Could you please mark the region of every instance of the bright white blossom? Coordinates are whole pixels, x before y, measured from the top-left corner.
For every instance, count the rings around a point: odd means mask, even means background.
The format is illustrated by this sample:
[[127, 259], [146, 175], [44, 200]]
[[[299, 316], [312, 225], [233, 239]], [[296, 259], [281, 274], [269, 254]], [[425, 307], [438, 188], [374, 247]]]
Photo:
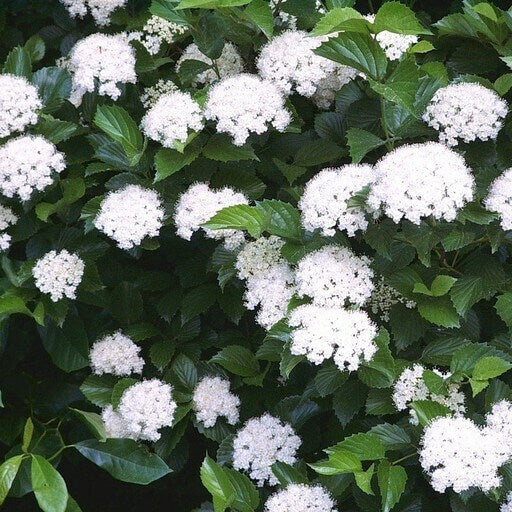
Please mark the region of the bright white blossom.
[[226, 247], [233, 249], [241, 245], [245, 239], [243, 232], [236, 230], [213, 230], [201, 227], [204, 223], [210, 219], [219, 211], [225, 207], [244, 204], [249, 204], [247, 197], [243, 194], [228, 187], [216, 190], [210, 188], [207, 183], [197, 183], [192, 185], [179, 198], [175, 211], [174, 220], [177, 230], [177, 235], [186, 240], [190, 240], [194, 232], [202, 229], [207, 237], [218, 240], [224, 240]]
[[141, 102], [145, 109], [148, 109], [154, 106], [162, 96], [178, 91], [178, 87], [172, 81], [163, 79], [159, 79], [155, 85], [145, 88], [143, 93], [140, 98]]
[[334, 236], [336, 228], [342, 231], [346, 231], [347, 235], [353, 237], [358, 230], [364, 231], [367, 227], [368, 222], [365, 217], [365, 212], [359, 207], [349, 207], [347, 201], [357, 193], [372, 183], [374, 179], [374, 171], [370, 165], [362, 164], [351, 164], [336, 168], [326, 168], [316, 174], [306, 185], [303, 195], [298, 204], [302, 214], [302, 224], [308, 232], [319, 228], [324, 236]]
[[[460, 386], [456, 383], [452, 383], [448, 384], [448, 395], [444, 396], [431, 393], [423, 379], [423, 374], [425, 369], [421, 364], [416, 364], [411, 368], [406, 368], [399, 377], [394, 386], [392, 398], [396, 408], [400, 411], [405, 410], [411, 402], [419, 400], [431, 400], [439, 403], [451, 409], [454, 413], [459, 414], [465, 412], [464, 402], [465, 398], [464, 393], [460, 391]], [[416, 413], [413, 409], [410, 409], [410, 423], [417, 425], [419, 422]], [[432, 371], [444, 379], [449, 377], [450, 373], [444, 373], [436, 369]]]
[[491, 411], [487, 414], [486, 419], [487, 430], [493, 433], [496, 437], [500, 439], [501, 446], [505, 450], [509, 457], [512, 457], [512, 403], [506, 400], [502, 400], [493, 404]]
[[468, 418], [459, 416], [435, 418], [425, 429], [421, 444], [420, 459], [421, 466], [431, 477], [431, 484], [434, 490], [442, 493], [451, 486], [455, 492], [459, 493], [473, 487], [479, 488], [485, 492], [500, 485], [502, 479], [498, 474], [499, 467], [508, 461], [509, 456], [504, 449], [499, 436], [494, 435], [488, 428], [478, 426]]
[[430, 216], [450, 222], [456, 218], [458, 210], [473, 199], [474, 179], [463, 158], [451, 149], [439, 143], [429, 142], [421, 144], [404, 145], [385, 155], [376, 165], [376, 182], [372, 185], [368, 198], [368, 205], [375, 210], [382, 208], [385, 214], [395, 222], [399, 222], [402, 217], [418, 225], [422, 218]]
[[128, 185], [118, 191], [110, 192], [101, 203], [99, 212], [94, 220], [95, 227], [114, 240], [121, 249], [127, 250], [140, 245], [144, 238], [158, 236], [163, 220], [164, 212], [161, 200], [155, 191], [143, 188], [137, 185]]
[[107, 432], [107, 437], [122, 438], [130, 438], [136, 440], [158, 441], [161, 436], [159, 430], [164, 427], [168, 427], [172, 425], [177, 405], [172, 396], [172, 386], [157, 379], [152, 379], [137, 383], [127, 388], [123, 393], [117, 410], [108, 405], [102, 412], [102, 416]]
[[239, 414], [240, 399], [230, 391], [230, 382], [217, 376], [206, 376], [197, 385], [193, 394], [193, 406], [196, 413], [196, 417], [198, 421], [203, 423], [206, 428], [213, 427], [220, 416], [225, 417], [229, 424], [234, 425], [238, 422]]
[[187, 32], [187, 26], [178, 24], [155, 15], [153, 15], [147, 21], [140, 32], [134, 32], [127, 34], [128, 40], [137, 40], [142, 44], [151, 55], [156, 55], [160, 50], [163, 44], [170, 44], [176, 40], [176, 38]]
[[512, 512], [512, 492], [509, 492], [506, 497], [506, 502], [503, 503], [500, 508], [500, 512]]
[[16, 195], [23, 201], [27, 201], [35, 190], [41, 191], [53, 183], [56, 174], [62, 172], [65, 168], [64, 156], [56, 149], [55, 145], [39, 135], [26, 135], [10, 140], [0, 148], [0, 190], [3, 195], [10, 198]]
[[[414, 35], [399, 34], [385, 30], [376, 34], [375, 37], [381, 47], [389, 60], [397, 60], [414, 44], [418, 42], [418, 37]], [[372, 14], [364, 16], [365, 19], [372, 23], [375, 21], [375, 15]]]
[[276, 85], [257, 76], [245, 73], [224, 78], [210, 89], [205, 107], [205, 118], [217, 122], [217, 132], [222, 133], [227, 133], [233, 137], [233, 143], [238, 146], [244, 145], [251, 132], [259, 134], [266, 132], [270, 124], [278, 131], [284, 131], [291, 121], [291, 115], [284, 105], [285, 101], [284, 97]]
[[[220, 56], [215, 61], [215, 69], [208, 69], [198, 74], [194, 80], [193, 84], [205, 84], [209, 85], [218, 80], [226, 77], [239, 74], [243, 71], [243, 61], [235, 45], [227, 41], [224, 46]], [[200, 61], [210, 66], [214, 64], [212, 60], [200, 51], [198, 47], [195, 43], [191, 43], [184, 50], [181, 56], [176, 63], [176, 72], [180, 72], [179, 71], [183, 62], [190, 60]]]
[[290, 313], [288, 323], [293, 328], [291, 336], [291, 353], [295, 355], [305, 355], [309, 361], [315, 364], [320, 364], [326, 359], [333, 357], [336, 365], [341, 371], [345, 370], [354, 371], [364, 362], [370, 361], [377, 350], [377, 346], [374, 340], [377, 334], [377, 328], [364, 311], [356, 310], [348, 310], [337, 308], [322, 307], [311, 304], [306, 304], [298, 307]]
[[257, 486], [263, 486], [267, 480], [270, 485], [278, 485], [278, 480], [273, 474], [271, 467], [276, 461], [292, 464], [296, 462], [296, 453], [301, 443], [300, 439], [289, 424], [283, 422], [267, 413], [259, 417], [250, 419], [237, 433], [233, 443], [233, 467], [238, 470], [243, 470], [247, 471], [251, 479], [257, 482]]
[[93, 93], [98, 82], [98, 94], [102, 96], [110, 96], [114, 101], [118, 99], [121, 94], [120, 84], [135, 83], [137, 78], [135, 68], [136, 61], [134, 49], [122, 35], [111, 35], [96, 33], [78, 41], [70, 52], [69, 68], [72, 72], [73, 84], [70, 100], [74, 105], [80, 105], [83, 95], [87, 92]]
[[512, 167], [505, 170], [499, 177], [495, 179], [491, 185], [487, 196], [484, 201], [484, 204], [487, 210], [499, 213], [501, 226], [505, 230], [512, 230]]
[[390, 319], [390, 311], [393, 306], [400, 303], [410, 309], [416, 308], [416, 303], [414, 301], [405, 299], [398, 291], [386, 283], [382, 275], [375, 284], [375, 287], [368, 302], [367, 307], [374, 315], [378, 315], [383, 322], [388, 322]]
[[6, 250], [10, 247], [11, 236], [3, 232], [11, 225], [13, 225], [17, 222], [18, 218], [11, 209], [5, 206], [0, 204], [0, 251]]
[[276, 265], [284, 263], [280, 250], [285, 245], [285, 240], [273, 235], [269, 237], [261, 237], [254, 241], [246, 243], [238, 254], [235, 264], [239, 279], [247, 279], [251, 277], [263, 274], [267, 272]]
[[83, 261], [75, 254], [69, 253], [66, 249], [59, 252], [52, 250], [38, 260], [32, 270], [36, 286], [42, 293], [50, 295], [51, 300], [55, 302], [65, 297], [73, 300], [76, 296], [76, 290], [82, 279], [85, 267]]
[[458, 145], [458, 138], [468, 143], [478, 139], [483, 140], [496, 139], [499, 131], [508, 112], [507, 103], [494, 91], [477, 83], [455, 83], [437, 90], [423, 114], [423, 120], [430, 126], [439, 132], [440, 141], [450, 146]]
[[127, 376], [133, 373], [141, 373], [144, 365], [144, 359], [139, 355], [141, 348], [121, 332], [118, 331], [110, 335], [107, 335], [95, 342], [90, 351], [89, 356], [92, 370], [94, 374], [101, 375], [106, 373], [118, 376]]
[[116, 8], [122, 7], [126, 4], [127, 0], [60, 0], [62, 4], [66, 7], [71, 17], [78, 17], [83, 18], [87, 13], [87, 6], [97, 25], [102, 26], [107, 26], [110, 22], [110, 16]]
[[336, 512], [335, 504], [328, 492], [322, 486], [316, 485], [308, 485], [291, 483], [286, 488], [280, 490], [269, 497], [265, 504], [265, 512]]
[[28, 82], [25, 77], [8, 74], [0, 74], [0, 138], [8, 136], [15, 132], [23, 131], [28, 126], [36, 123], [38, 119], [37, 111], [43, 106], [36, 87]]
[[369, 298], [374, 288], [372, 280], [373, 272], [369, 266], [370, 260], [366, 257], [357, 257], [351, 250], [344, 247], [329, 245], [308, 254], [298, 262], [296, 270], [296, 278], [297, 294], [301, 297], [305, 296], [310, 297], [314, 305], [332, 307], [342, 307], [350, 305], [362, 306]]
[[201, 109], [199, 105], [188, 92], [175, 91], [161, 96], [155, 104], [146, 113], [142, 119], [141, 123], [141, 127], [144, 133], [151, 139], [161, 143], [164, 147], [177, 149], [178, 143], [185, 143], [188, 137], [190, 131], [200, 131], [202, 128], [202, 118]]

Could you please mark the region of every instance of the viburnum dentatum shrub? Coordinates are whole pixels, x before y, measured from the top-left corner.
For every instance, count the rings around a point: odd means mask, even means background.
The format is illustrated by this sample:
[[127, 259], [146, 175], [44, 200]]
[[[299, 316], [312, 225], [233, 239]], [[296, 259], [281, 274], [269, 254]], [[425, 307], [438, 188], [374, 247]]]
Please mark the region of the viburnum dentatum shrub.
[[506, 1], [222, 0], [9, 0], [0, 3], [0, 258], [0, 505], [6, 510], [57, 512], [171, 510], [179, 512], [506, 512], [512, 510], [512, 128], [509, 112], [512, 98], [512, 10]]

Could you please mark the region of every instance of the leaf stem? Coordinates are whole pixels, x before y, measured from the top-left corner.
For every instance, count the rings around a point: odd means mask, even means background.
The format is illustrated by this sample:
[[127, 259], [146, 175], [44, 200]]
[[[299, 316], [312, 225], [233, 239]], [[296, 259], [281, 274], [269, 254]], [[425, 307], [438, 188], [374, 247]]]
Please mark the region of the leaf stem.
[[392, 462], [393, 465], [397, 464], [412, 457], [417, 455], [417, 452], [414, 452], [410, 454], [403, 457]]

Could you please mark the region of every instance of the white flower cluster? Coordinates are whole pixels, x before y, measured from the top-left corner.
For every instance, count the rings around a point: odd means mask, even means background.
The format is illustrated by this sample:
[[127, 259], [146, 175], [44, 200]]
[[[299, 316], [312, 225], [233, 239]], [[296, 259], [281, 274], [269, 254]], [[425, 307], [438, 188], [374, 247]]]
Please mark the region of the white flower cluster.
[[23, 201], [27, 201], [35, 190], [41, 191], [54, 182], [54, 174], [62, 172], [65, 168], [64, 156], [56, 148], [53, 144], [40, 135], [25, 135], [10, 140], [0, 148], [0, 190], [3, 195], [10, 198], [16, 195]]
[[273, 235], [269, 237], [261, 237], [254, 241], [246, 243], [240, 252], [238, 253], [235, 265], [240, 279], [248, 279], [252, 277], [266, 273], [274, 266], [284, 263], [280, 250], [285, 245], [285, 240]]
[[367, 227], [368, 223], [365, 217], [365, 213], [360, 207], [348, 207], [347, 201], [365, 187], [371, 184], [374, 180], [374, 171], [370, 165], [362, 164], [351, 164], [336, 168], [326, 168], [317, 173], [306, 185], [303, 195], [298, 204], [302, 214], [302, 224], [308, 232], [319, 228], [324, 236], [334, 236], [337, 228], [345, 232], [352, 238], [358, 230], [364, 231]]
[[150, 379], [135, 384], [129, 387], [123, 392], [119, 405], [116, 409], [109, 405], [102, 412], [102, 418], [104, 422], [108, 437], [117, 438], [130, 438], [136, 440], [158, 441], [161, 436], [159, 429], [172, 425], [174, 415], [177, 405], [172, 396], [172, 386], [157, 379]]
[[[418, 42], [418, 37], [414, 35], [409, 35], [399, 34], [384, 30], [375, 35], [375, 38], [385, 53], [387, 58], [390, 60], [397, 60], [414, 44]], [[375, 15], [371, 14], [363, 17], [371, 23], [375, 22]]]
[[188, 92], [175, 91], [161, 96], [155, 104], [146, 113], [142, 119], [141, 123], [141, 127], [145, 134], [151, 139], [161, 143], [164, 147], [177, 149], [177, 142], [184, 143], [187, 139], [190, 131], [198, 131], [202, 129], [202, 119], [201, 109], [199, 105]]
[[512, 167], [505, 170], [499, 177], [494, 180], [489, 189], [488, 194], [484, 201], [484, 204], [487, 210], [499, 213], [501, 226], [505, 230], [512, 230]]
[[214, 62], [208, 57], [200, 51], [197, 45], [193, 43], [189, 45], [184, 49], [183, 53], [176, 63], [176, 71], [178, 73], [184, 61], [193, 60], [203, 62], [213, 67], [200, 73], [195, 77], [194, 84], [205, 84], [209, 85], [220, 79], [234, 75], [240, 74], [243, 70], [243, 61], [235, 45], [227, 41], [224, 46], [220, 56]]
[[335, 307], [344, 307], [350, 305], [362, 306], [370, 297], [374, 288], [372, 280], [373, 272], [369, 266], [370, 260], [366, 257], [358, 257], [351, 250], [344, 247], [329, 245], [308, 254], [298, 262], [296, 270], [296, 280], [297, 292], [300, 297], [306, 296], [311, 298], [313, 303], [318, 306]]
[[248, 472], [251, 479], [255, 480], [258, 486], [263, 486], [267, 480], [270, 485], [278, 485], [278, 480], [273, 474], [271, 467], [276, 461], [292, 464], [296, 462], [296, 453], [301, 443], [300, 439], [289, 424], [283, 423], [277, 418], [266, 413], [260, 417], [250, 419], [237, 433], [233, 443], [233, 467], [238, 470], [244, 470]]
[[196, 417], [198, 421], [203, 423], [207, 429], [214, 426], [218, 418], [222, 416], [226, 418], [229, 424], [234, 425], [239, 421], [239, 412], [240, 400], [237, 396], [230, 392], [230, 382], [217, 376], [206, 376], [197, 385], [193, 394], [193, 406], [196, 413]]
[[186, 240], [190, 240], [194, 232], [202, 229], [207, 237], [218, 240], [223, 240], [226, 247], [232, 249], [240, 246], [245, 239], [243, 232], [236, 230], [213, 230], [206, 228], [201, 228], [202, 224], [209, 220], [219, 211], [225, 207], [250, 203], [245, 195], [228, 187], [217, 190], [211, 189], [207, 183], [197, 183], [190, 186], [188, 190], [181, 195], [175, 209], [174, 220], [177, 230], [177, 235]]
[[404, 304], [405, 307], [412, 309], [416, 307], [416, 303], [414, 301], [405, 299], [398, 291], [386, 283], [382, 275], [377, 281], [373, 292], [368, 302], [367, 307], [373, 314], [378, 315], [383, 322], [388, 322], [390, 319], [390, 313], [391, 309], [394, 305], [399, 303]]
[[328, 492], [322, 486], [314, 485], [297, 484], [293, 483], [288, 485], [285, 489], [280, 490], [269, 497], [265, 505], [265, 512], [336, 512], [335, 504]]
[[227, 133], [233, 137], [233, 143], [238, 146], [244, 145], [251, 132], [261, 134], [267, 131], [269, 124], [279, 131], [284, 131], [291, 121], [291, 115], [284, 105], [285, 99], [282, 93], [274, 84], [255, 75], [242, 73], [242, 74], [226, 77], [212, 87], [209, 92], [205, 107], [205, 118], [217, 122], [217, 132]]
[[512, 403], [506, 400], [501, 400], [501, 401], [494, 403], [490, 411], [486, 417], [486, 428], [493, 433], [492, 434], [498, 438], [503, 450], [505, 450], [509, 458], [512, 457]]
[[[430, 392], [423, 379], [423, 374], [425, 369], [421, 364], [416, 364], [411, 368], [406, 368], [399, 377], [394, 386], [392, 398], [396, 408], [400, 411], [405, 410], [411, 402], [419, 400], [431, 400], [439, 403], [449, 408], [456, 414], [461, 414], [465, 412], [464, 402], [465, 398], [464, 393], [460, 391], [460, 386], [456, 383], [450, 383], [448, 386], [448, 396], [434, 394]], [[410, 408], [410, 423], [417, 425], [419, 422], [415, 411]], [[449, 377], [450, 373], [444, 373], [434, 368], [433, 372], [445, 379]]]
[[438, 90], [433, 97], [422, 116], [424, 121], [439, 132], [440, 141], [450, 146], [458, 145], [458, 138], [468, 143], [478, 139], [483, 140], [496, 139], [503, 124], [502, 120], [508, 113], [507, 103], [495, 92], [477, 83], [458, 83], [449, 85]]
[[325, 110], [329, 109], [335, 100], [336, 92], [340, 90], [342, 86], [354, 80], [358, 75], [358, 71], [353, 68], [333, 62], [334, 68], [323, 78], [319, 80], [315, 92], [311, 98], [317, 107]]
[[110, 22], [110, 16], [116, 8], [122, 7], [126, 4], [127, 0], [60, 0], [63, 5], [67, 8], [70, 16], [83, 18], [87, 13], [87, 7], [89, 7], [90, 12], [98, 26], [107, 26]]
[[500, 507], [500, 512], [512, 512], [512, 492], [509, 492], [506, 497], [506, 502], [502, 503]]
[[143, 188], [137, 185], [129, 185], [117, 191], [109, 193], [102, 202], [98, 213], [94, 220], [95, 227], [114, 240], [121, 249], [127, 250], [140, 245], [144, 238], [158, 236], [163, 220], [164, 212], [160, 198], [155, 191]]
[[29, 83], [25, 77], [17, 76], [9, 74], [0, 74], [0, 138], [6, 137], [17, 131], [22, 131], [29, 125], [36, 124], [38, 117], [37, 111], [43, 106], [36, 87]]
[[188, 31], [187, 26], [178, 24], [167, 20], [153, 14], [147, 21], [140, 32], [133, 32], [128, 34], [127, 36], [129, 40], [137, 40], [145, 47], [149, 54], [156, 55], [160, 50], [162, 45], [166, 43], [170, 44], [175, 41], [176, 37], [182, 35]]
[[80, 105], [83, 95], [87, 92], [93, 92], [97, 81], [99, 95], [111, 97], [113, 100], [117, 100], [121, 94], [119, 84], [130, 83], [135, 83], [137, 78], [135, 69], [136, 59], [134, 50], [123, 35], [111, 35], [96, 33], [78, 41], [70, 52], [69, 68], [72, 73], [73, 83], [70, 100], [74, 105]]
[[121, 332], [118, 331], [110, 335], [107, 335], [95, 342], [90, 350], [89, 356], [92, 370], [97, 376], [106, 373], [118, 376], [127, 376], [133, 373], [141, 373], [144, 365], [144, 359], [139, 355], [141, 348]]
[[52, 301], [56, 302], [64, 297], [71, 299], [76, 298], [76, 290], [82, 279], [85, 267], [83, 261], [75, 254], [69, 253], [66, 249], [59, 252], [52, 250], [38, 260], [32, 270], [36, 286], [42, 293], [49, 294]]
[[0, 251], [6, 250], [10, 247], [11, 236], [4, 232], [10, 225], [13, 225], [17, 222], [18, 218], [11, 209], [5, 206], [0, 204]]
[[375, 166], [376, 178], [368, 197], [368, 205], [375, 210], [382, 208], [387, 216], [397, 223], [404, 218], [418, 225], [422, 218], [430, 216], [450, 222], [456, 218], [458, 210], [473, 198], [474, 178], [461, 156], [443, 144], [432, 142], [420, 144], [404, 145], [385, 155]]
[[288, 322], [293, 329], [291, 336], [291, 353], [295, 355], [305, 355], [309, 361], [317, 365], [333, 356], [336, 366], [342, 371], [346, 370], [355, 371], [364, 362], [370, 361], [377, 350], [377, 346], [374, 340], [377, 334], [377, 327], [363, 310], [348, 310], [337, 308], [320, 307], [312, 304], [306, 304], [298, 307], [290, 313]]
[[159, 79], [155, 85], [145, 88], [143, 93], [140, 98], [141, 102], [145, 109], [153, 107], [162, 96], [178, 91], [178, 87], [171, 80]]

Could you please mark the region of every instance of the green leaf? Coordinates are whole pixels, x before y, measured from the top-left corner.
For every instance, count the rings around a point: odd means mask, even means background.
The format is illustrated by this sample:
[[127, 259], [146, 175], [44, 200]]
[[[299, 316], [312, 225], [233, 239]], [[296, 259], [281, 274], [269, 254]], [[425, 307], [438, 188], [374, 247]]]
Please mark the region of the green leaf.
[[181, 308], [182, 325], [197, 315], [205, 312], [216, 302], [218, 293], [218, 288], [216, 284], [212, 283], [205, 283], [187, 292], [182, 299]]
[[512, 292], [508, 292], [498, 296], [496, 301], [495, 308], [497, 312], [500, 317], [511, 330], [512, 328]]
[[429, 299], [425, 298], [418, 302], [418, 310], [421, 316], [433, 324], [448, 328], [459, 327], [459, 318], [456, 311], [450, 301], [443, 297], [444, 298]]
[[261, 211], [254, 207], [246, 205], [237, 205], [224, 208], [215, 214], [210, 220], [203, 224], [203, 227], [211, 229], [236, 229], [248, 231], [249, 234], [255, 238], [259, 237], [263, 230], [265, 218]]
[[337, 144], [331, 140], [322, 138], [305, 142], [305, 143], [301, 145], [295, 156], [294, 165], [301, 167], [305, 167], [314, 166], [332, 161], [344, 156], [344, 150]]
[[472, 378], [479, 380], [485, 380], [497, 377], [508, 371], [512, 366], [510, 362], [506, 361], [499, 357], [493, 356], [489, 356], [481, 359], [476, 363], [472, 373]]
[[55, 144], [57, 144], [68, 139], [77, 133], [81, 129], [78, 125], [72, 122], [55, 119], [47, 115], [41, 117], [38, 123], [35, 127], [35, 132], [40, 134]]
[[411, 438], [404, 429], [397, 425], [385, 423], [378, 425], [371, 428], [369, 432], [379, 438], [386, 448], [392, 450], [400, 450], [407, 447], [411, 444]]
[[422, 26], [411, 9], [398, 1], [391, 1], [383, 4], [377, 12], [373, 26], [376, 32], [388, 31], [400, 34], [408, 34], [412, 35], [425, 34], [431, 34], [431, 31]]
[[248, 160], [259, 160], [251, 146], [248, 143], [243, 146], [235, 146], [232, 141], [231, 137], [224, 134], [216, 134], [211, 137], [203, 148], [202, 151], [203, 156], [209, 159], [224, 162]]
[[509, 92], [512, 87], [512, 73], [508, 73], [499, 77], [494, 83], [494, 88], [499, 95], [503, 96]]
[[243, 377], [249, 377], [257, 375], [260, 371], [260, 366], [258, 361], [252, 352], [243, 346], [235, 345], [230, 345], [225, 347], [213, 357], [212, 357], [210, 361], [219, 364], [230, 372]]
[[302, 483], [307, 484], [309, 483], [307, 477], [301, 472], [293, 466], [283, 462], [278, 461], [272, 465], [272, 471], [274, 475], [279, 481], [282, 486], [286, 486], [292, 483]]
[[17, 455], [9, 458], [0, 465], [0, 506], [3, 504], [7, 496], [17, 474], [20, 466], [23, 459], [24, 455]]
[[75, 448], [85, 457], [117, 479], [125, 482], [146, 485], [166, 475], [171, 471], [164, 461], [154, 454], [149, 452], [147, 448], [130, 439], [108, 439], [103, 442], [91, 439], [75, 444]]
[[33, 454], [31, 465], [31, 476], [32, 488], [39, 506], [42, 511], [47, 512], [65, 512], [67, 504], [68, 496], [67, 488], [64, 480], [55, 468], [42, 456]]
[[359, 163], [367, 153], [385, 144], [385, 141], [379, 137], [365, 130], [357, 128], [350, 128], [347, 132], [347, 143], [350, 149], [350, 155], [354, 163]]
[[354, 473], [356, 484], [364, 493], [371, 495], [375, 495], [371, 487], [371, 481], [374, 473], [375, 465], [371, 464], [369, 468], [365, 471], [357, 472]]
[[24, 48], [28, 53], [30, 57], [31, 62], [34, 63], [40, 61], [44, 57], [46, 48], [44, 41], [38, 34], [35, 34], [29, 38], [25, 43]]
[[172, 375], [172, 380], [174, 384], [177, 384], [188, 391], [192, 392], [197, 384], [198, 378], [198, 373], [194, 364], [190, 358], [183, 354], [179, 354], [174, 360], [171, 367]]
[[56, 110], [62, 105], [63, 101], [69, 98], [71, 92], [72, 84], [71, 75], [64, 69], [57, 67], [47, 67], [39, 70], [34, 73], [32, 78], [32, 82], [38, 89], [39, 94], [43, 102], [45, 112], [52, 112]]
[[356, 456], [360, 461], [373, 460], [378, 460], [384, 458], [385, 452], [385, 446], [381, 440], [376, 435], [369, 433], [359, 433], [347, 437], [336, 445], [324, 450], [328, 453], [335, 453], [339, 451], [349, 452]]
[[155, 164], [156, 172], [154, 180], [155, 183], [160, 181], [174, 174], [190, 164], [196, 159], [200, 152], [200, 148], [194, 145], [188, 145], [182, 153], [172, 149], [163, 148], [158, 151], [155, 156]]
[[103, 407], [110, 404], [112, 393], [117, 380], [114, 376], [108, 375], [104, 375], [100, 376], [96, 375], [89, 375], [84, 381], [80, 387], [80, 390], [87, 399], [96, 406]]
[[431, 285], [431, 289], [429, 289], [422, 283], [417, 283], [414, 285], [413, 292], [416, 293], [420, 293], [428, 296], [435, 297], [446, 295], [450, 290], [454, 284], [457, 280], [457, 279], [447, 275], [437, 275]]
[[100, 415], [96, 413], [70, 408], [71, 411], [85, 424], [96, 439], [101, 440], [105, 440], [107, 436], [104, 423]]
[[181, 0], [175, 9], [186, 9], [199, 8], [212, 9], [228, 7], [242, 6], [247, 4], [252, 0]]
[[233, 503], [235, 491], [227, 472], [207, 455], [206, 456], [201, 466], [200, 474], [201, 481], [207, 490], [209, 491], [213, 498], [215, 512], [222, 512]]
[[253, 512], [257, 509], [260, 500], [258, 491], [255, 486], [247, 476], [231, 468], [223, 468], [230, 481], [233, 488], [234, 494], [232, 505], [233, 509], [238, 510], [241, 512]]
[[3, 73], [11, 74], [19, 76], [23, 76], [30, 79], [31, 75], [31, 59], [28, 51], [24, 48], [18, 46], [12, 49], [9, 53], [4, 64], [3, 69]]
[[244, 16], [260, 29], [269, 40], [272, 37], [274, 28], [274, 19], [272, 11], [269, 4], [263, 0], [252, 0], [243, 12]]
[[115, 319], [122, 324], [131, 324], [137, 322], [143, 316], [143, 301], [140, 293], [136, 288], [135, 283], [123, 281], [121, 282], [115, 287], [110, 295], [110, 299], [108, 308]]
[[379, 349], [370, 361], [364, 363], [358, 370], [358, 378], [363, 382], [370, 387], [381, 388], [391, 387], [395, 379], [395, 363], [389, 348], [389, 335], [386, 329], [381, 328], [375, 341]]
[[279, 367], [281, 376], [286, 380], [289, 378], [292, 371], [298, 364], [306, 359], [304, 355], [295, 355], [291, 353], [290, 348], [290, 342], [286, 342], [282, 350], [280, 363]]
[[398, 502], [405, 489], [405, 487], [407, 480], [407, 474], [405, 470], [402, 466], [393, 465], [388, 461], [380, 461], [377, 472], [378, 481], [381, 497], [382, 512], [389, 512]]
[[358, 380], [349, 380], [340, 387], [333, 396], [333, 409], [337, 418], [343, 427], [347, 425], [362, 407], [364, 406], [367, 395], [367, 390]]
[[270, 234], [278, 236], [287, 239], [302, 239], [302, 230], [300, 213], [298, 209], [289, 203], [276, 200], [270, 200], [266, 199], [257, 203], [256, 208], [261, 211], [265, 219], [264, 230]]
[[116, 408], [118, 407], [121, 401], [123, 395], [126, 390], [137, 383], [137, 379], [129, 377], [119, 379], [114, 386], [111, 397], [111, 402], [113, 407]]
[[454, 284], [450, 291], [450, 297], [459, 315], [464, 316], [474, 304], [488, 295], [488, 290], [486, 289], [485, 282], [482, 277], [466, 275], [458, 279]]
[[325, 397], [334, 392], [348, 379], [348, 372], [342, 372], [333, 364], [327, 364], [320, 369], [314, 379], [316, 388], [321, 397]]
[[318, 473], [322, 475], [334, 475], [357, 472], [362, 470], [361, 463], [357, 456], [349, 452], [340, 450], [329, 455], [329, 460], [308, 465]]
[[429, 424], [433, 419], [440, 416], [445, 416], [453, 413], [448, 407], [441, 404], [437, 402], [428, 400], [420, 400], [418, 401], [411, 402], [410, 407], [415, 411], [420, 424], [420, 425], [425, 426]]
[[32, 439], [33, 434], [34, 430], [34, 426], [32, 421], [30, 417], [26, 421], [23, 433], [22, 444], [22, 450], [25, 454], [27, 452]]
[[424, 382], [430, 392], [436, 395], [446, 395], [448, 391], [447, 385], [443, 377], [434, 372], [430, 370], [424, 370], [422, 377]]
[[334, 9], [330, 10], [318, 21], [311, 34], [315, 36], [330, 35], [341, 30], [359, 32], [366, 33], [368, 24], [360, 13], [351, 7], [335, 7]]

